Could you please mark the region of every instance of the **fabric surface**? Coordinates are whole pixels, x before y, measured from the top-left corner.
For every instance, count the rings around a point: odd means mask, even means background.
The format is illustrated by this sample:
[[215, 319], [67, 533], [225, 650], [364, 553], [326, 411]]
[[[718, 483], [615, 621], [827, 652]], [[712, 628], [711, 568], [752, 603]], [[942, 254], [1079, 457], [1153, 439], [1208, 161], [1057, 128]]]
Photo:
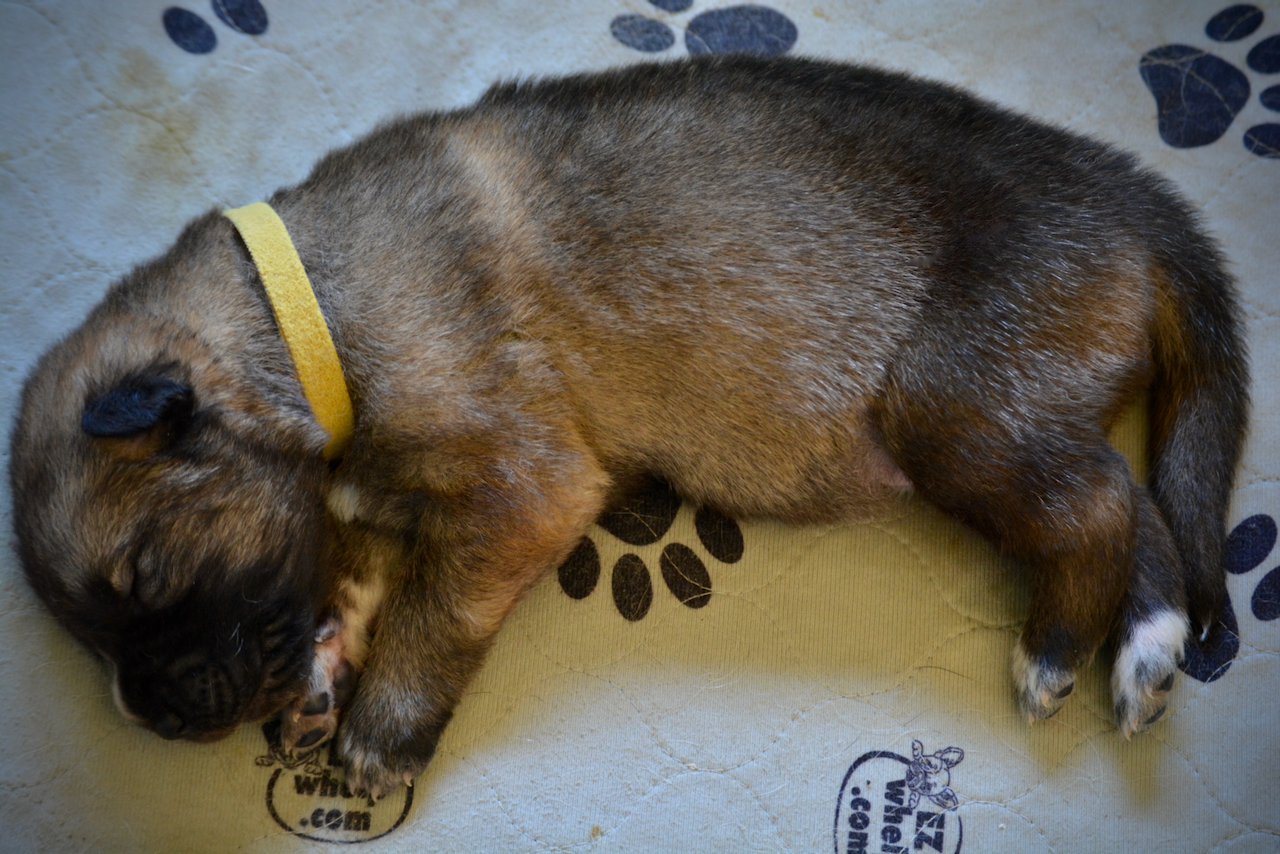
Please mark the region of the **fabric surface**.
[[[193, 215], [248, 203], [302, 178], [320, 155], [399, 113], [467, 104], [496, 79], [569, 72], [708, 51], [786, 52], [873, 63], [964, 85], [1002, 104], [1120, 144], [1169, 177], [1200, 207], [1240, 281], [1254, 368], [1254, 417], [1230, 517], [1229, 589], [1238, 637], [1188, 664], [1163, 722], [1127, 743], [1113, 726], [1105, 662], [1088, 669], [1064, 711], [1030, 728], [1015, 709], [1008, 658], [1028, 600], [1016, 573], [976, 535], [915, 500], [871, 524], [800, 528], [730, 520], [658, 493], [603, 521], [569, 563], [517, 608], [418, 786], [374, 805], [351, 795], [327, 753], [299, 763], [274, 751], [264, 730], [248, 726], [214, 746], [166, 742], [127, 723], [113, 709], [106, 673], [46, 613], [23, 581], [11, 548], [0, 552], [1, 851], [323, 851], [321, 840], [356, 843], [366, 851], [833, 851], [872, 851], [1279, 851], [1280, 563], [1275, 518], [1280, 506], [1280, 401], [1274, 366], [1280, 357], [1280, 248], [1275, 225], [1280, 165], [1280, 5], [1172, 0], [903, 0], [891, 3], [770, 0], [749, 7], [719, 0], [377, 1], [185, 0], [185, 9], [158, 3], [18, 0], [0, 5], [0, 417], [12, 424], [21, 381], [38, 355], [77, 324], [113, 279], [165, 248]], [[1141, 427], [1137, 414], [1118, 441], [1132, 447]]]

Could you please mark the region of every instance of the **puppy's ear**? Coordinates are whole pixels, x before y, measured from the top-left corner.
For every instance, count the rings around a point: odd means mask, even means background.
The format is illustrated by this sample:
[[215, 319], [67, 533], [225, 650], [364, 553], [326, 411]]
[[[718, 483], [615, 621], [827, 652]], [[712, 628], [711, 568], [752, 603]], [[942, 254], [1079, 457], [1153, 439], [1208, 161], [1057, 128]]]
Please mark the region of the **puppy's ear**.
[[141, 457], [152, 453], [181, 435], [191, 423], [194, 406], [194, 393], [189, 385], [159, 374], [140, 374], [127, 377], [105, 391], [89, 399], [84, 408], [81, 425], [85, 433], [97, 439], [110, 440], [113, 448], [130, 456]]

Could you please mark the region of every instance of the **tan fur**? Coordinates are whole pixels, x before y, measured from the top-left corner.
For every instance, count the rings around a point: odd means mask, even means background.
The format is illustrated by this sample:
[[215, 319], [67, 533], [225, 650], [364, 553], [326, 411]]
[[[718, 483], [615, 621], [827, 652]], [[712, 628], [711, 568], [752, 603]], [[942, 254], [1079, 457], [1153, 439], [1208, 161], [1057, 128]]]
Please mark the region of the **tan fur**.
[[[251, 264], [228, 222], [215, 213], [194, 222], [166, 256], [138, 269], [38, 368], [28, 383], [12, 456], [20, 547], [31, 581], [70, 629], [120, 667], [122, 707], [168, 737], [200, 737], [288, 705], [302, 715], [307, 693], [331, 680], [336, 644], [348, 643], [364, 669], [338, 737], [353, 780], [380, 792], [420, 772], [501, 623], [523, 593], [571, 552], [592, 521], [629, 482], [653, 475], [724, 513], [805, 521], [849, 518], [910, 486], [1028, 562], [1038, 590], [1014, 669], [1030, 717], [1051, 715], [1109, 632], [1142, 640], [1149, 614], [1215, 613], [1214, 553], [1245, 416], [1244, 368], [1230, 283], [1184, 205], [1163, 184], [1108, 148], [1005, 113], [950, 89], [872, 70], [788, 60], [709, 59], [492, 90], [475, 108], [402, 120], [323, 160], [307, 181], [270, 199], [291, 232], [334, 336], [357, 410], [357, 432], [342, 463], [331, 470]], [[1105, 442], [1104, 429], [1153, 373], [1162, 378], [1156, 475], [1149, 495]], [[1165, 674], [1169, 642], [1127, 656], [1118, 713], [1127, 732], [1158, 718]], [[310, 653], [315, 628], [356, 609], [371, 639], [330, 635], [317, 671]], [[374, 617], [350, 586], [386, 591]], [[1211, 403], [1214, 417], [1186, 419], [1184, 409]], [[1211, 497], [1203, 508], [1188, 499], [1203, 484]]]

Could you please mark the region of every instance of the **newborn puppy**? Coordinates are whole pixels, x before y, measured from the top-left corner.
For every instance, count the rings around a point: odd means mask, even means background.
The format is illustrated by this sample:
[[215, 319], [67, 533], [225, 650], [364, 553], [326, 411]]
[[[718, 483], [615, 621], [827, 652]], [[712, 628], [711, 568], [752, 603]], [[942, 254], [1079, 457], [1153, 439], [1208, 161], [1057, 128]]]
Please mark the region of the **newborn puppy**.
[[[1159, 717], [1190, 625], [1207, 632], [1224, 602], [1224, 518], [1246, 419], [1247, 371], [1232, 283], [1189, 207], [1162, 181], [1109, 147], [1014, 115], [948, 87], [864, 68], [795, 59], [704, 58], [491, 89], [473, 108], [400, 120], [322, 160], [308, 180], [269, 199], [289, 230], [329, 326], [355, 408], [355, 432], [339, 464], [324, 461], [325, 444], [245, 246], [226, 217], [213, 212], [191, 223], [168, 253], [125, 277], [80, 328], [41, 360], [26, 387], [11, 456], [19, 548], [29, 579], [60, 621], [115, 665], [121, 705], [160, 735], [202, 739], [283, 708], [293, 744], [319, 743], [336, 723], [335, 655], [362, 669], [337, 735], [352, 783], [380, 793], [420, 773], [505, 617], [527, 589], [563, 560], [624, 485], [651, 474], [726, 514], [808, 521], [852, 518], [910, 487], [1024, 562], [1032, 578], [1032, 608], [1013, 655], [1016, 694], [1029, 719], [1051, 716], [1071, 693], [1076, 673], [1110, 637], [1118, 645], [1112, 685], [1119, 724], [1129, 734]], [[1150, 386], [1152, 481], [1139, 485], [1105, 436], [1118, 411]]]

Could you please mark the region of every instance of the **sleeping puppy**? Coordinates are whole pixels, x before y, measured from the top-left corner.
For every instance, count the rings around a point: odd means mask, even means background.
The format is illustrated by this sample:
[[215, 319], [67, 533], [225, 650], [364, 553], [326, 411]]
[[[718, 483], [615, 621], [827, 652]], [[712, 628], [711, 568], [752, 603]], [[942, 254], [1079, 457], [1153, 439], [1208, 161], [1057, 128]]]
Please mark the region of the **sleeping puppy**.
[[[688, 498], [732, 515], [807, 522], [855, 517], [908, 488], [977, 529], [1028, 567], [1034, 600], [1013, 656], [1016, 696], [1029, 719], [1050, 717], [1071, 693], [1077, 672], [1109, 638], [1116, 643], [1113, 689], [1118, 724], [1128, 735], [1159, 717], [1189, 630], [1208, 632], [1224, 603], [1224, 518], [1246, 419], [1247, 370], [1232, 282], [1189, 207], [1162, 181], [1109, 147], [1011, 114], [948, 87], [864, 68], [794, 59], [707, 58], [493, 88], [472, 108], [399, 120], [321, 162], [308, 180], [269, 199], [292, 237], [328, 324], [355, 409], [355, 434], [333, 466], [245, 244], [219, 212], [192, 222], [166, 255], [133, 271], [36, 369], [26, 387], [11, 456], [19, 548], [30, 581], [60, 621], [113, 665], [120, 705], [162, 736], [204, 739], [282, 709], [300, 748], [332, 732], [344, 661], [362, 671], [336, 736], [353, 784], [379, 793], [419, 775], [505, 617], [531, 586], [566, 558], [598, 515], [637, 477], [660, 476]], [[1138, 485], [1105, 436], [1118, 411], [1151, 387], [1151, 483]]]

